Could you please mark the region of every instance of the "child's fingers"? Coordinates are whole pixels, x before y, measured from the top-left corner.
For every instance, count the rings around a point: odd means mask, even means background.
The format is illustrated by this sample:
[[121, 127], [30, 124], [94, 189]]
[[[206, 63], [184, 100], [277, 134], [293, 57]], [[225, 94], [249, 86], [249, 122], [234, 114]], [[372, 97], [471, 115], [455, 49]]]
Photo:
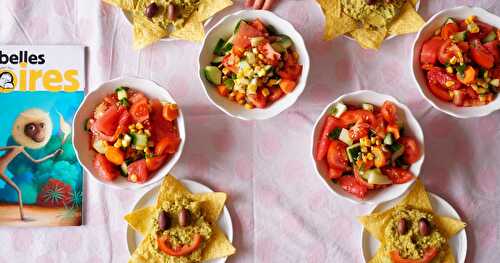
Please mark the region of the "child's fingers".
[[265, 0], [265, 2], [263, 6], [263, 9], [266, 10], [270, 10], [272, 6], [275, 2], [275, 0]]
[[253, 8], [256, 9], [261, 9], [263, 5], [264, 1], [265, 0], [255, 0], [254, 3]]
[[252, 7], [254, 3], [254, 0], [245, 0], [245, 6], [248, 7]]

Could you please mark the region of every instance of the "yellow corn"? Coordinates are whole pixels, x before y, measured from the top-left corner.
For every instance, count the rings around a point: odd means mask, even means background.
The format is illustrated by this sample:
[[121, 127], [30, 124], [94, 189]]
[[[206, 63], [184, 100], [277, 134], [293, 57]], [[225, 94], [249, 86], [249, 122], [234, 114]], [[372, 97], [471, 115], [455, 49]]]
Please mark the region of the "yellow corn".
[[458, 57], [454, 56], [450, 59], [450, 62], [449, 60], [450, 64], [452, 64], [453, 65], [457, 63], [457, 58]]
[[128, 128], [131, 129], [129, 130], [135, 129], [135, 125], [133, 123], [131, 126], [130, 124]]
[[241, 99], [243, 100], [238, 100], [238, 104], [242, 105], [245, 104], [245, 100]]
[[267, 85], [270, 87], [271, 87], [278, 84], [278, 80], [274, 79], [272, 79], [268, 81]]
[[366, 159], [367, 158], [369, 160], [373, 160], [374, 159], [374, 155], [371, 153], [367, 153]]
[[469, 32], [473, 33], [477, 33], [481, 30], [480, 29], [477, 25], [478, 24], [469, 24], [468, 27]]
[[150, 152], [150, 151], [149, 147], [145, 147], [147, 148], [144, 148], [144, 152], [147, 154], [151, 153]]
[[270, 95], [270, 92], [268, 88], [263, 88], [262, 90], [262, 94], [265, 98], [266, 97]]
[[445, 86], [449, 88], [453, 86], [455, 83], [454, 81], [450, 80], [449, 80], [445, 82]]
[[132, 182], [136, 182], [137, 180], [137, 175], [136, 174], [132, 174], [131, 176], [130, 174], [130, 179]]
[[380, 140], [376, 140], [376, 144], [377, 146], [381, 145], [381, 141]]
[[474, 21], [476, 17], [472, 15], [470, 16], [465, 19], [465, 23], [468, 24], [474, 23]]
[[150, 130], [146, 129], [145, 128], [144, 132], [149, 138], [151, 135], [151, 134]]
[[122, 145], [122, 140], [121, 139], [117, 139], [113, 146], [116, 148], [120, 148]]
[[370, 141], [373, 145], [374, 143], [375, 145], [376, 139], [375, 137], [371, 137], [370, 140]]
[[225, 76], [226, 75], [228, 74], [230, 70], [228, 68], [224, 67], [222, 70], [222, 72]]
[[262, 54], [258, 54], [258, 58], [262, 60], [264, 59], [264, 55]]
[[247, 103], [243, 106], [247, 109], [252, 109], [255, 107], [251, 104]]
[[446, 69], [447, 73], [453, 74], [453, 68], [450, 66], [449, 65]]
[[136, 128], [140, 130], [144, 128], [142, 124], [140, 123], [138, 123], [134, 126], [136, 126]]
[[362, 147], [361, 148], [361, 152], [363, 153], [367, 153], [368, 152], [368, 148], [364, 146]]
[[364, 137], [360, 139], [360, 145], [363, 146], [369, 147], [371, 144], [370, 139], [367, 138], [369, 137]]

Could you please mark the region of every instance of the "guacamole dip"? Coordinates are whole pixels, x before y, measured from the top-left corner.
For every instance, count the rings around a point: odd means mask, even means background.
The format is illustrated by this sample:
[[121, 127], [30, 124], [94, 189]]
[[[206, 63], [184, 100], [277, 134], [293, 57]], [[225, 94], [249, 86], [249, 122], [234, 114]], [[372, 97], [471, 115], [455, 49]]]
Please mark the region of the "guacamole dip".
[[138, 0], [137, 4], [134, 10], [134, 14], [145, 17], [149, 19], [163, 28], [163, 29], [168, 30], [169, 25], [173, 25], [177, 28], [182, 27], [188, 18], [195, 12], [198, 7], [200, 0]]
[[366, 0], [341, 0], [343, 11], [345, 14], [354, 19], [359, 21], [365, 25], [375, 27], [383, 27], [388, 25], [393, 19], [399, 15], [400, 11], [406, 0], [394, 0], [390, 1], [380, 0], [374, 0], [370, 1]]
[[424, 255], [425, 251], [430, 248], [434, 248], [439, 251], [433, 262], [440, 262], [445, 255], [445, 249], [446, 239], [439, 231], [434, 222], [433, 214], [406, 206], [396, 206], [393, 212], [389, 222], [386, 227], [384, 233], [386, 242], [385, 244], [386, 256], [393, 251], [397, 251], [402, 258], [409, 259], [421, 259]]
[[[184, 262], [200, 262], [202, 257], [202, 252], [207, 242], [212, 235], [212, 230], [211, 226], [205, 219], [202, 212], [202, 202], [195, 201], [186, 195], [177, 195], [170, 201], [164, 201], [161, 206], [156, 212], [157, 216], [153, 220], [153, 228], [154, 234], [146, 236], [146, 242], [150, 243], [148, 247], [151, 250], [149, 254], [159, 262], [183, 263]], [[178, 248], [186, 248], [192, 246], [197, 243], [196, 239], [202, 240], [199, 244], [189, 252], [177, 255], [171, 255], [160, 248], [160, 243], [162, 239], [166, 241], [166, 246], [171, 253], [180, 253]], [[184, 218], [181, 218], [181, 213], [185, 213]]]

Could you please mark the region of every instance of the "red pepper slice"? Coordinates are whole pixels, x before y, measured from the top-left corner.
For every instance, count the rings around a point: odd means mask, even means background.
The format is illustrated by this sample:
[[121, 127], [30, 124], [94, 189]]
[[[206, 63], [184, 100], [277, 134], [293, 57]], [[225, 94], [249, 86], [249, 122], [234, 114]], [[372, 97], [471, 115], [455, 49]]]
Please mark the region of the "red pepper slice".
[[392, 260], [393, 263], [428, 263], [432, 261], [434, 257], [436, 257], [438, 253], [438, 249], [434, 248], [435, 247], [430, 247], [425, 250], [424, 254], [422, 259], [406, 259], [401, 257], [399, 253], [399, 251], [395, 250], [390, 252], [390, 256]]
[[193, 242], [189, 245], [185, 245], [172, 248], [169, 241], [169, 236], [167, 235], [157, 237], [158, 248], [163, 252], [171, 256], [179, 257], [188, 255], [195, 251], [195, 250], [199, 248], [202, 242], [203, 238], [200, 234], [195, 234], [193, 237]]

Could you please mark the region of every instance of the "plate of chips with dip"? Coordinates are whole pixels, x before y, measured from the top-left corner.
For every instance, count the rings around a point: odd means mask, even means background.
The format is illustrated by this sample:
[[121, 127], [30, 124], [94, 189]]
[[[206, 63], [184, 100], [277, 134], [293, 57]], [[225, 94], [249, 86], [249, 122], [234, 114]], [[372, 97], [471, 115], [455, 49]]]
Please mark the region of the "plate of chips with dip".
[[355, 40], [362, 47], [368, 49], [379, 49], [383, 41], [394, 36], [416, 32], [422, 27], [425, 22], [421, 16], [417, 13], [420, 1], [416, 0], [317, 0], [325, 16], [325, 21], [324, 40], [332, 40], [339, 36], [344, 35], [350, 39]]
[[121, 9], [128, 21], [132, 24], [133, 29], [133, 45], [134, 49], [141, 49], [153, 43], [163, 40], [171, 40], [176, 39], [200, 42], [203, 38], [205, 33], [204, 24], [216, 13], [233, 4], [232, 0], [102, 0]]
[[169, 174], [160, 186], [153, 188], [144, 195], [136, 204], [133, 211], [124, 217], [128, 224], [127, 231], [127, 244], [131, 256], [129, 263], [144, 262], [200, 262], [223, 263], [227, 257], [235, 253], [236, 249], [232, 246], [233, 231], [231, 218], [228, 209], [224, 206], [228, 194], [221, 192], [214, 192], [206, 186], [191, 180], [178, 180]]

